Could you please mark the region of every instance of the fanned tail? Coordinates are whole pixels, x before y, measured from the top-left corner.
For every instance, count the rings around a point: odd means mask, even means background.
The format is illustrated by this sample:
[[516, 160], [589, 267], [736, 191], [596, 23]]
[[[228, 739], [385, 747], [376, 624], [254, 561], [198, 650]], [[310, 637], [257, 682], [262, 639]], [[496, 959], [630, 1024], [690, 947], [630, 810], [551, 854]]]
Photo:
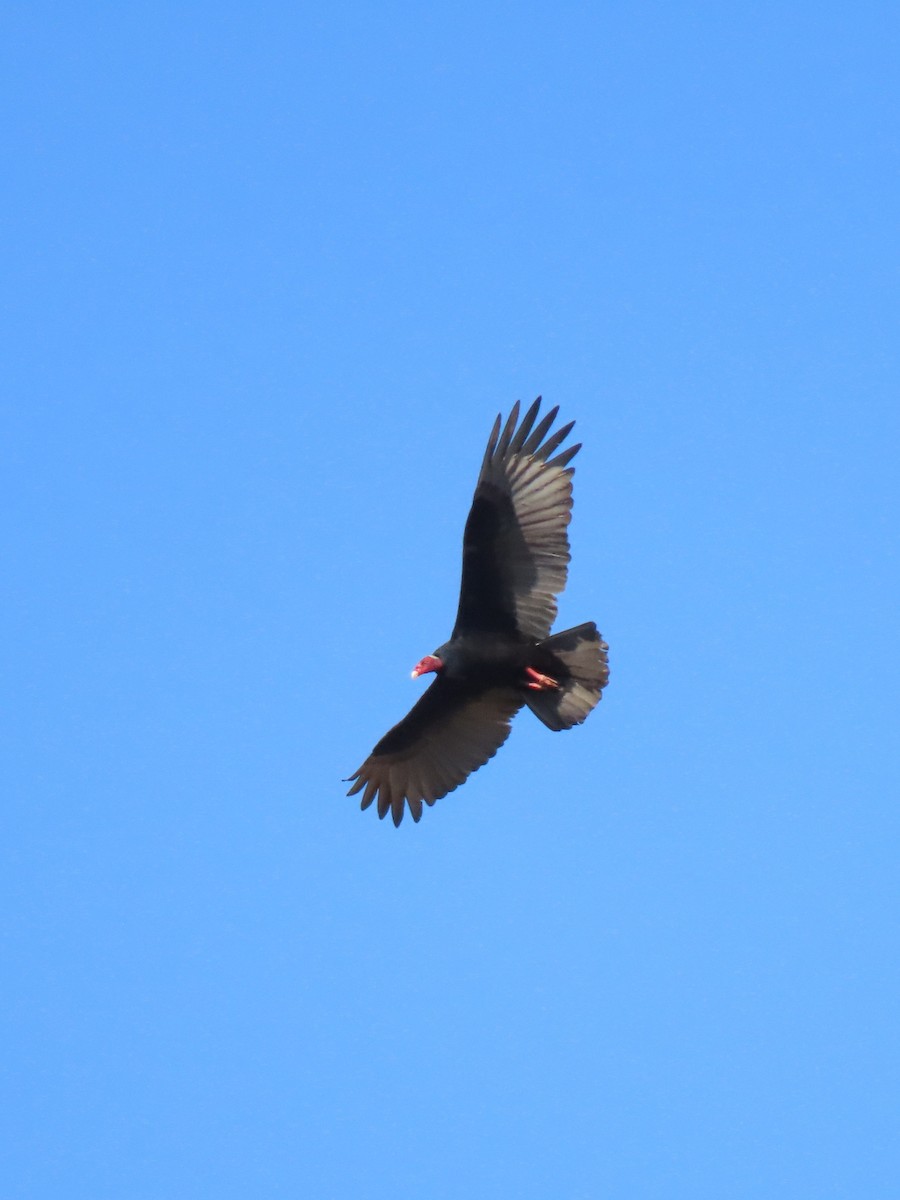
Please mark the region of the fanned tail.
[[593, 622], [588, 622], [548, 637], [539, 644], [540, 650], [551, 654], [558, 665], [555, 675], [553, 667], [548, 668], [550, 674], [559, 680], [559, 690], [530, 691], [525, 702], [535, 715], [549, 728], [556, 731], [567, 729], [584, 721], [600, 699], [609, 677], [607, 646]]

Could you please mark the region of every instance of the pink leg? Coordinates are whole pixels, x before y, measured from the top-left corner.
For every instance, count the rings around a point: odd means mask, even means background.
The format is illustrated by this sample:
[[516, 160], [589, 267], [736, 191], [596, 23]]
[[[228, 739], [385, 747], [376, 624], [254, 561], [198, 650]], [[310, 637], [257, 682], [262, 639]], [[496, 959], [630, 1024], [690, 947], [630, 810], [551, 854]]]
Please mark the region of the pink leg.
[[544, 675], [529, 667], [525, 667], [525, 673], [527, 677], [525, 686], [533, 690], [557, 690], [560, 686], [558, 682], [549, 676]]

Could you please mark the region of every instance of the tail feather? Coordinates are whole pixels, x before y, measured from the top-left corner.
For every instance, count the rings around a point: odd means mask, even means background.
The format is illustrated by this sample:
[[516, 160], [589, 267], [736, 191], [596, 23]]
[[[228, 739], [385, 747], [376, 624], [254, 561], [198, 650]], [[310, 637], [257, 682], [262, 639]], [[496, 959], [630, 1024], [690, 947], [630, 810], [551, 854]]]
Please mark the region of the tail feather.
[[[560, 681], [559, 690], [530, 692], [526, 699], [528, 706], [541, 721], [552, 730], [563, 730], [583, 722], [599, 701], [609, 678], [607, 647], [593, 622], [588, 622], [551, 636], [539, 643], [540, 651], [550, 653], [554, 666], [542, 667]], [[546, 662], [546, 655], [541, 655], [541, 662]]]

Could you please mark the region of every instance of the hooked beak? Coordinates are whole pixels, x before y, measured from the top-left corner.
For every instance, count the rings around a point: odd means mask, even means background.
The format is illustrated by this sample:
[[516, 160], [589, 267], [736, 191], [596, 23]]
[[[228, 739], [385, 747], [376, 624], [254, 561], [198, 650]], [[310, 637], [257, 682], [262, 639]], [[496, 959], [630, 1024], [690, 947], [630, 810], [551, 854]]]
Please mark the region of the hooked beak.
[[411, 673], [413, 679], [425, 674], [439, 671], [444, 665], [442, 660], [433, 655], [426, 655], [414, 668]]

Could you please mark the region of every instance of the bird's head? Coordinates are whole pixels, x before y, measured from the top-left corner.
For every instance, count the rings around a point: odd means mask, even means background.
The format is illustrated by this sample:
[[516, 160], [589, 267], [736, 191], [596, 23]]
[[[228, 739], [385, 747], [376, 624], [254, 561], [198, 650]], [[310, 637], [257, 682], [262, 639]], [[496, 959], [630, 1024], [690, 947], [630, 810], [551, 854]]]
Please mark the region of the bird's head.
[[435, 655], [425, 655], [416, 665], [411, 672], [412, 678], [417, 678], [422, 675], [429, 673], [440, 671], [444, 665], [443, 661]]

